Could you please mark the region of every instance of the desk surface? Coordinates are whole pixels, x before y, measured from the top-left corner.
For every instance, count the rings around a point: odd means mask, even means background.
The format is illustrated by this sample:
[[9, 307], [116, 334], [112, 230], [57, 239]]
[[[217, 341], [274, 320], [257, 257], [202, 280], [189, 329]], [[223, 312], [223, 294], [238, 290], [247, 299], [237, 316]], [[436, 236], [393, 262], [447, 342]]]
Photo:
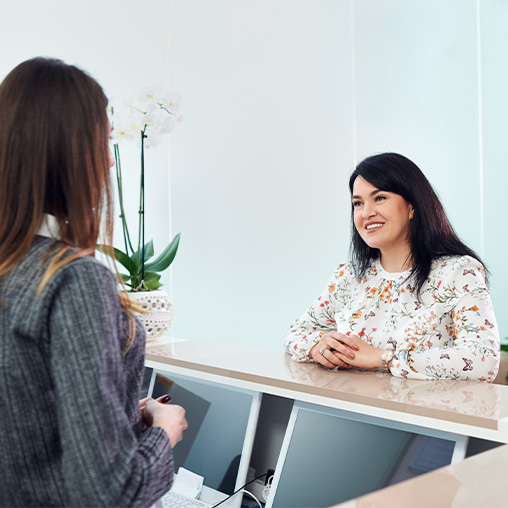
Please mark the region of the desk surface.
[[201, 378], [259, 391], [378, 417], [496, 441], [508, 443], [508, 386], [459, 380], [425, 381], [396, 378], [384, 372], [365, 372], [349, 370], [335, 371], [325, 369], [316, 364], [295, 362], [285, 353], [232, 344], [202, 341], [181, 341], [169, 339], [162, 343], [147, 345], [147, 365]]
[[336, 508], [425, 508], [431, 507], [476, 508], [503, 508], [508, 506], [508, 500], [503, 479], [508, 476], [508, 446], [505, 445], [474, 456], [457, 463], [377, 491], [347, 502], [336, 505]]

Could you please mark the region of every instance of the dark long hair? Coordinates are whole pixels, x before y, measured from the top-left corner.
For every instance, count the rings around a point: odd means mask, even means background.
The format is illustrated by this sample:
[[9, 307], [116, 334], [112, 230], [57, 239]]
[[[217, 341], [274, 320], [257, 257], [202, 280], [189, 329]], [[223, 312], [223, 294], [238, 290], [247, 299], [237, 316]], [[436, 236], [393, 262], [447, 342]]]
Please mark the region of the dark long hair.
[[[82, 70], [59, 60], [37, 57], [21, 63], [11, 71], [0, 85], [0, 276], [14, 268], [28, 251], [42, 223], [45, 212], [56, 217], [61, 240], [52, 247], [53, 256], [39, 286], [39, 292], [61, 267], [79, 257], [94, 254], [99, 234], [103, 230], [105, 244], [112, 245], [114, 211], [110, 170], [108, 141], [110, 126], [107, 114], [107, 98], [98, 82]], [[129, 311], [133, 303], [120, 292], [120, 303]], [[127, 349], [134, 338], [134, 321], [130, 319], [131, 331]]]
[[0, 85], [0, 229], [0, 275], [7, 272], [20, 261], [30, 246], [46, 212], [54, 215], [58, 223], [62, 249], [74, 248], [83, 253], [93, 254], [99, 234], [104, 210], [106, 221], [106, 234], [111, 234], [113, 216], [109, 167], [107, 99], [100, 85], [84, 71], [58, 60], [38, 57], [25, 61], [12, 70]]
[[[417, 165], [407, 158], [397, 153], [381, 153], [367, 158], [358, 164], [349, 181], [350, 194], [353, 195], [353, 186], [356, 178], [361, 177], [378, 189], [400, 195], [414, 208], [414, 215], [409, 227], [410, 263], [412, 267], [411, 277], [415, 285], [416, 294], [419, 299], [422, 287], [428, 277], [433, 260], [442, 256], [455, 255], [469, 255], [483, 264], [479, 256], [462, 242], [454, 230], [435, 191], [428, 180]], [[352, 207], [352, 230], [351, 257], [356, 275], [360, 277], [364, 275], [372, 260], [380, 257], [380, 250], [368, 247], [354, 226], [354, 211]]]

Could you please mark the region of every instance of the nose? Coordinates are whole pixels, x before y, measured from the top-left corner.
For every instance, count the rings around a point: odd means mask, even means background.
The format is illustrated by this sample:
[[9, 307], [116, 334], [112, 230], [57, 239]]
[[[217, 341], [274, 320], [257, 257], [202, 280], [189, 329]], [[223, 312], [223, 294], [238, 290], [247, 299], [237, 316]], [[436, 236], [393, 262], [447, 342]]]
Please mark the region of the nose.
[[362, 217], [365, 219], [367, 219], [375, 215], [376, 213], [374, 207], [369, 204], [370, 203], [365, 203], [363, 207], [362, 213]]

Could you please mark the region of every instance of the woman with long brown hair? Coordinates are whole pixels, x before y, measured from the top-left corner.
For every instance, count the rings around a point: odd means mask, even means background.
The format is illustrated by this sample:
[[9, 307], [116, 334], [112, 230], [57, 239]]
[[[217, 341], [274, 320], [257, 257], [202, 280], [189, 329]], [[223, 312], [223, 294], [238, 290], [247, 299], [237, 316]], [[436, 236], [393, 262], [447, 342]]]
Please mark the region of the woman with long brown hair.
[[111, 245], [113, 216], [110, 175], [111, 155], [108, 144], [111, 129], [107, 114], [107, 99], [100, 85], [84, 71], [55, 59], [35, 58], [19, 64], [0, 85], [0, 379], [0, 432], [1, 506], [150, 506], [170, 488], [173, 475], [172, 447], [181, 440], [186, 424], [183, 408], [150, 400], [140, 404], [139, 395], [144, 363], [144, 330], [132, 313], [128, 300], [119, 294], [115, 274], [93, 258], [100, 231]]

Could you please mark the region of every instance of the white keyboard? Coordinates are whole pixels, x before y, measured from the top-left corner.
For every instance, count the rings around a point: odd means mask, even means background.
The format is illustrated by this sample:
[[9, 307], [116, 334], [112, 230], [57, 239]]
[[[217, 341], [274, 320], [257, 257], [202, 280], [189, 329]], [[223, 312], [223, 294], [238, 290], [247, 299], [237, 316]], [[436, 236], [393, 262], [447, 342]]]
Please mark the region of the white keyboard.
[[162, 506], [164, 508], [210, 508], [213, 506], [198, 500], [189, 498], [170, 491], [161, 498]]

